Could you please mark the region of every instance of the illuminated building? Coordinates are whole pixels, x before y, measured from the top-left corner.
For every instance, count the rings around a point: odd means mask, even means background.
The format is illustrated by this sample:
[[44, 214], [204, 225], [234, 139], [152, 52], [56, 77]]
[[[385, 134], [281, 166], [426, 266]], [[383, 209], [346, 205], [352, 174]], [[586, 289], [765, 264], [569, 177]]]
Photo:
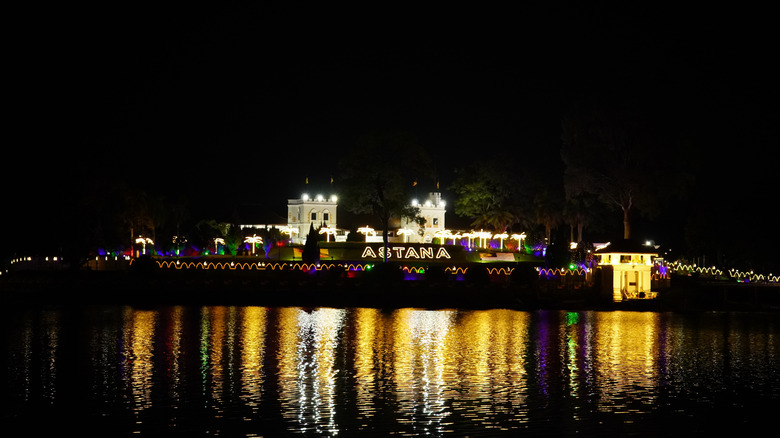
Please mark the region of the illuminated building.
[[416, 199], [412, 201], [411, 205], [420, 209], [419, 215], [426, 220], [422, 228], [415, 220], [408, 218], [402, 218], [401, 223], [401, 228], [414, 231], [406, 237], [409, 242], [424, 243], [431, 243], [437, 232], [443, 232], [445, 229], [445, 223], [446, 203], [441, 198], [441, 194], [437, 192], [429, 193], [427, 200], [421, 203]]
[[316, 230], [328, 228], [337, 229], [334, 238], [335, 241], [345, 241], [348, 233], [348, 231], [338, 229], [337, 224], [337, 216], [338, 200], [336, 196], [332, 195], [327, 198], [321, 195], [310, 197], [304, 193], [300, 199], [288, 199], [287, 227], [296, 231], [291, 238], [293, 244], [304, 244], [311, 226]]
[[604, 292], [612, 292], [613, 302], [620, 302], [624, 300], [655, 298], [656, 293], [651, 291], [653, 258], [659, 255], [653, 247], [638, 244], [630, 240], [624, 240], [616, 243], [609, 244], [595, 251], [602, 274], [602, 285]]

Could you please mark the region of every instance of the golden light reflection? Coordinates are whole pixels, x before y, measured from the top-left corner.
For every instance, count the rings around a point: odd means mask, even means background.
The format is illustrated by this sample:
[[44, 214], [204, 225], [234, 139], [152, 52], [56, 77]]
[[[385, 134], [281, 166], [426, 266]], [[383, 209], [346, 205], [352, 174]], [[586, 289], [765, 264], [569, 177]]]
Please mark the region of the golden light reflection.
[[124, 343], [128, 350], [124, 352], [127, 363], [125, 368], [127, 373], [125, 380], [130, 386], [132, 397], [132, 409], [136, 415], [137, 424], [142, 424], [141, 414], [146, 410], [152, 407], [152, 397], [154, 362], [154, 335], [158, 317], [158, 313], [154, 311], [141, 311], [125, 308], [125, 327], [123, 331], [125, 338]]
[[265, 308], [259, 307], [246, 307], [241, 309], [241, 326], [240, 331], [241, 343], [241, 361], [242, 365], [240, 368], [242, 389], [240, 398], [244, 404], [250, 408], [251, 413], [259, 412], [262, 399], [262, 387], [264, 380], [263, 364], [264, 360], [267, 312]]
[[[191, 425], [193, 410], [220, 435], [239, 424], [250, 432], [270, 416], [282, 420], [292, 434], [327, 436], [374, 432], [378, 435], [441, 435], [468, 430], [464, 435], [496, 436], [513, 429], [518, 435], [554, 414], [566, 416], [565, 432], [579, 433], [598, 423], [627, 420], [667, 413], [667, 409], [710, 409], [716, 396], [738, 396], [745, 392], [776, 398], [778, 384], [776, 368], [780, 350], [776, 316], [722, 312], [691, 315], [652, 312], [546, 311], [527, 312], [508, 310], [462, 311], [449, 310], [222, 307], [173, 307], [151, 311], [129, 307], [102, 309], [97, 314], [78, 313], [79, 321], [58, 310], [8, 316], [16, 325], [6, 333], [8, 388], [7, 409], [71, 403], [72, 389], [84, 389], [103, 415], [134, 421], [131, 432], [140, 433], [164, 425], [172, 429]], [[74, 338], [85, 334], [88, 346], [77, 345]], [[83, 375], [85, 382], [68, 380]], [[86, 364], [78, 373], [67, 373]]]
[[526, 397], [527, 377], [529, 313], [499, 309], [498, 310], [465, 312], [459, 316], [450, 337], [447, 352], [448, 368], [452, 370], [453, 377], [449, 380], [457, 382], [456, 391], [452, 401], [452, 410], [460, 415], [480, 423], [487, 428], [499, 427], [498, 416], [508, 415], [517, 419], [518, 424], [524, 422], [527, 417]]
[[[662, 353], [659, 349], [658, 332], [660, 325], [660, 314], [653, 312], [616, 312], [597, 312], [594, 324], [594, 362], [593, 366], [597, 371], [594, 382], [600, 393], [599, 410], [617, 413], [629, 412], [633, 408], [632, 403], [650, 404], [655, 400], [653, 388], [657, 381], [657, 361]], [[643, 399], [629, 396], [637, 393], [645, 394]]]
[[182, 324], [183, 308], [178, 305], [167, 310], [164, 315], [167, 323], [165, 330], [165, 355], [167, 366], [166, 371], [166, 375], [168, 383], [168, 393], [174, 404], [180, 402], [184, 392], [182, 377], [183, 372], [182, 359], [182, 337], [183, 329]]
[[354, 346], [354, 367], [356, 400], [359, 424], [366, 425], [371, 422], [376, 410], [374, 400], [375, 393], [377, 389], [377, 381], [383, 378], [384, 373], [384, 356], [385, 350], [382, 346], [385, 342], [386, 332], [384, 327], [383, 316], [380, 310], [371, 308], [358, 308], [353, 311], [355, 329]]

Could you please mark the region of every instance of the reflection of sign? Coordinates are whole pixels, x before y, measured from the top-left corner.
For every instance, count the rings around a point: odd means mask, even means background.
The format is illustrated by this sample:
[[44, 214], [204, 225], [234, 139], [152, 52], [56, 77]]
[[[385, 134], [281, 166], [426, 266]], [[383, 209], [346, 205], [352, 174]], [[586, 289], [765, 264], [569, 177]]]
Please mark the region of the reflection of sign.
[[[388, 258], [407, 259], [451, 259], [450, 255], [444, 247], [440, 247], [436, 248], [432, 247], [396, 246], [388, 247]], [[376, 252], [371, 246], [366, 246], [362, 254], [361, 258], [384, 258], [384, 254], [385, 248], [380, 246]]]

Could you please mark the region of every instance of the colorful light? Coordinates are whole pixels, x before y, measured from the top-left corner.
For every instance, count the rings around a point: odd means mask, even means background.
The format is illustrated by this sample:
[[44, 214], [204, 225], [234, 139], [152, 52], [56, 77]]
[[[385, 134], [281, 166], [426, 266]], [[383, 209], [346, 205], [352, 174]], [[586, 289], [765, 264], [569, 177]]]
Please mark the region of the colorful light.
[[522, 243], [523, 241], [526, 237], [526, 233], [522, 232], [524, 233], [517, 234], [513, 234], [511, 235], [511, 239], [519, 241], [518, 242], [518, 249], [519, 251], [522, 247]]

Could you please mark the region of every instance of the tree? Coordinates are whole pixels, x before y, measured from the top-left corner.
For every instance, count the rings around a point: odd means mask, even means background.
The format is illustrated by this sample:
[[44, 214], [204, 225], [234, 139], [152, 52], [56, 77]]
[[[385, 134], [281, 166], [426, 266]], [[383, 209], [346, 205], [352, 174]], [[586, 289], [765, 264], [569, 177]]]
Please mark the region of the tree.
[[599, 201], [622, 211], [624, 238], [632, 238], [632, 215], [638, 211], [650, 216], [657, 213], [665, 199], [671, 194], [681, 194], [689, 181], [687, 175], [678, 168], [672, 154], [667, 152], [674, 142], [664, 137], [664, 129], [653, 124], [651, 118], [636, 111], [627, 105], [620, 105], [613, 102], [594, 102], [584, 105], [577, 105], [562, 119], [562, 140], [561, 157], [565, 166], [564, 179], [567, 198], [571, 199], [586, 194], [596, 195]]
[[455, 214], [472, 219], [471, 225], [475, 227], [492, 228], [501, 233], [518, 220], [518, 210], [515, 197], [518, 186], [517, 177], [509, 164], [509, 160], [500, 160], [476, 162], [465, 168], [456, 170], [456, 177], [451, 188], [458, 195], [454, 204]]
[[302, 255], [302, 260], [307, 263], [314, 263], [318, 261], [320, 256], [319, 249], [319, 233], [315, 229], [313, 223], [310, 223], [310, 227], [303, 250]]
[[389, 252], [387, 251], [389, 227], [391, 218], [409, 217], [414, 218], [419, 215], [419, 211], [410, 206], [412, 185], [420, 176], [432, 176], [430, 161], [427, 153], [414, 136], [404, 132], [391, 131], [369, 133], [358, 140], [354, 149], [344, 157], [340, 163], [343, 188], [341, 199], [348, 210], [357, 214], [373, 214], [381, 223], [385, 251], [385, 262]]
[[[575, 242], [583, 242], [583, 229], [590, 224], [594, 215], [595, 196], [587, 193], [582, 193], [577, 195], [567, 197], [563, 207], [563, 217], [570, 227], [570, 241]], [[576, 228], [576, 238], [574, 231]]]
[[561, 199], [554, 195], [552, 191], [547, 189], [537, 191], [533, 201], [533, 213], [536, 222], [544, 227], [545, 233], [545, 241], [548, 245], [552, 243], [552, 230], [562, 222], [562, 216]]

